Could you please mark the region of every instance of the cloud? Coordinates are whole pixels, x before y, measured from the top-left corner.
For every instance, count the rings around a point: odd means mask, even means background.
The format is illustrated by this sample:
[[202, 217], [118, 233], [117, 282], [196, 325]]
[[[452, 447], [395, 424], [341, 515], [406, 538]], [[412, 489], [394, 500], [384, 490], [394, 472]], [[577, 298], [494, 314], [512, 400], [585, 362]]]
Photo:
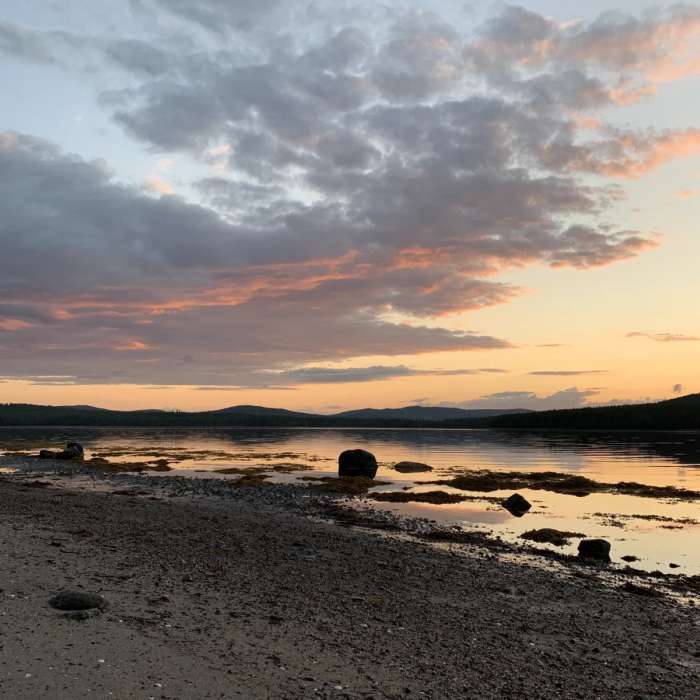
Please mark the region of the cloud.
[[171, 57], [167, 52], [144, 41], [129, 39], [123, 40], [119, 39], [106, 44], [104, 48], [105, 55], [122, 68], [130, 72], [151, 77], [168, 73]]
[[422, 370], [401, 365], [399, 366], [375, 366], [342, 368], [306, 367], [279, 372], [264, 373], [260, 376], [274, 377], [275, 381], [285, 380], [297, 384], [323, 384], [367, 382], [406, 377], [441, 376], [462, 376], [496, 372], [503, 372], [503, 370], [485, 369]]
[[[31, 347], [37, 362], [45, 362], [51, 352], [58, 364], [70, 357], [78, 372], [85, 361], [77, 347], [92, 354], [128, 342], [141, 342], [151, 355], [151, 365], [130, 367], [127, 378], [150, 376], [158, 368], [158, 382], [183, 381], [181, 362], [172, 370], [168, 354], [202, 356], [202, 345], [210, 358], [227, 351], [238, 358], [229, 372], [198, 362], [196, 371], [206, 373], [196, 383], [236, 383], [236, 376], [254, 361], [266, 363], [338, 359], [344, 357], [509, 347], [507, 342], [484, 335], [457, 332], [419, 323], [399, 324], [382, 320], [386, 311], [400, 312], [422, 318], [506, 301], [516, 292], [505, 284], [483, 278], [496, 265], [556, 257], [556, 264], [597, 265], [629, 253], [639, 242], [601, 233], [587, 237], [568, 229], [562, 234], [518, 230], [510, 240], [498, 217], [504, 215], [503, 203], [475, 198], [492, 233], [484, 238], [483, 229], [456, 239], [434, 219], [433, 247], [426, 248], [419, 232], [440, 206], [416, 190], [412, 225], [398, 206], [390, 213], [383, 198], [398, 182], [376, 183], [377, 223], [358, 228], [340, 208], [328, 203], [300, 208], [286, 203], [277, 215], [229, 220], [208, 207], [191, 204], [176, 196], [153, 198], [116, 182], [103, 164], [66, 155], [50, 144], [30, 136], [4, 135], [0, 155], [2, 188], [0, 238], [5, 254], [0, 262], [0, 288], [7, 303], [32, 307], [34, 313], [51, 319], [51, 344], [41, 324], [20, 333], [10, 353]], [[520, 179], [507, 184], [515, 199], [521, 187], [531, 203], [534, 195], [558, 208], [558, 197], [579, 199], [579, 194], [560, 194], [558, 181], [539, 184]], [[228, 327], [239, 329], [233, 342], [224, 340]], [[27, 361], [25, 352], [11, 360], [18, 366]], [[259, 328], [260, 317], [268, 318], [269, 327]], [[410, 208], [410, 193], [404, 193], [406, 206]], [[543, 212], [534, 219], [543, 224]], [[326, 230], [336, 235], [324, 239]]]
[[455, 404], [449, 404], [457, 407], [471, 409], [495, 409], [518, 408], [534, 410], [551, 410], [577, 408], [588, 405], [588, 399], [599, 394], [600, 389], [579, 389], [575, 386], [554, 393], [550, 395], [540, 396], [533, 392], [527, 391], [510, 391], [500, 392], [483, 396], [477, 399]]
[[[1, 25], [0, 50], [18, 60], [75, 67], [96, 84], [109, 86], [98, 101], [124, 132], [147, 150], [200, 166], [194, 183], [166, 177], [167, 166], [157, 165], [137, 187], [120, 181], [103, 161], [87, 161], [30, 135], [6, 134], [0, 137], [0, 334], [0, 361], [8, 373], [71, 372], [81, 381], [246, 386], [270, 371], [286, 381], [347, 381], [414, 370], [385, 363], [328, 373], [324, 364], [363, 358], [509, 348], [511, 343], [484, 330], [458, 332], [448, 316], [509, 302], [523, 291], [507, 281], [510, 271], [530, 265], [587, 269], [635, 257], [658, 244], [657, 234], [614, 224], [624, 193], [610, 178], [637, 177], [700, 148], [697, 128], [654, 131], [613, 128], [600, 110], [646, 95], [661, 77], [664, 45], [690, 46], [698, 14], [688, 8], [635, 17], [608, 16], [564, 26], [521, 8], [507, 8], [471, 36], [435, 13], [337, 3], [303, 5], [275, 1], [132, 0], [139, 33], [83, 35]], [[189, 197], [174, 195], [171, 180]]]
[[12, 56], [16, 58], [34, 62], [51, 64], [56, 60], [51, 49], [50, 44], [42, 35], [11, 23], [3, 22], [0, 25], [0, 53]]
[[654, 333], [638, 332], [629, 332], [626, 337], [629, 338], [643, 338], [659, 342], [667, 343], [682, 342], [693, 342], [700, 341], [700, 337], [682, 334], [666, 333]]
[[223, 36], [227, 31], [232, 29], [245, 31], [253, 28], [258, 21], [273, 11], [281, 4], [280, 0], [227, 0], [150, 0], [131, 0], [130, 4], [135, 11], [147, 12], [166, 11], [180, 18], [193, 23], [209, 31]]
[[542, 370], [538, 371], [532, 371], [527, 374], [534, 376], [576, 376], [597, 375], [606, 374], [609, 370]]
[[484, 25], [474, 41], [465, 47], [465, 58], [473, 70], [498, 75], [514, 69], [522, 71], [547, 70], [570, 66], [587, 66], [623, 76], [622, 87], [630, 75], [638, 77], [637, 90], [644, 90], [658, 83], [676, 80], [700, 73], [700, 62], [697, 57], [698, 40], [700, 36], [700, 7], [679, 4], [664, 10], [650, 11], [640, 18], [621, 12], [606, 12], [593, 20], [562, 24], [521, 7], [509, 6]]

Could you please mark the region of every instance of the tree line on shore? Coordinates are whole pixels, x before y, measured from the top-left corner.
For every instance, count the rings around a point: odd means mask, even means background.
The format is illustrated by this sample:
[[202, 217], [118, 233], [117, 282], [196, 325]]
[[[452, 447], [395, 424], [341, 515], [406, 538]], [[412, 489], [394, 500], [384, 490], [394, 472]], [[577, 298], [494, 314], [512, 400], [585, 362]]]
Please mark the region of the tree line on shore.
[[27, 404], [0, 404], [0, 426], [30, 427], [34, 426], [51, 427], [83, 426], [88, 427], [208, 427], [231, 428], [235, 427], [394, 428], [484, 428], [538, 430], [543, 429], [575, 430], [618, 429], [649, 430], [700, 430], [700, 393], [655, 403], [550, 411], [510, 413], [498, 415], [488, 414], [444, 420], [431, 420], [410, 418], [348, 415], [324, 415], [248, 406], [212, 411], [195, 412], [151, 410], [117, 411], [92, 407], [46, 406]]

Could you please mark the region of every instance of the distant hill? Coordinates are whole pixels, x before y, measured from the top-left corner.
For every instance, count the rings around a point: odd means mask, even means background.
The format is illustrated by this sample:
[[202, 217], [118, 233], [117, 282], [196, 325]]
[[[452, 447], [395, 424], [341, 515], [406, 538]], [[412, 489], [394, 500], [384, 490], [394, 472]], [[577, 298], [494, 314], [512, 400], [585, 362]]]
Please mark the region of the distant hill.
[[336, 427], [359, 428], [365, 427], [408, 428], [426, 427], [437, 428], [483, 428], [537, 430], [550, 429], [573, 430], [700, 430], [700, 393], [656, 403], [537, 412], [512, 409], [502, 411], [413, 406], [393, 409], [365, 409], [330, 415], [323, 415], [256, 406], [235, 406], [215, 411], [187, 412], [158, 410], [116, 411], [86, 406], [42, 406], [27, 404], [0, 404], [0, 426], [168, 427]]
[[335, 417], [340, 417], [356, 419], [407, 420], [437, 422], [448, 420], [463, 419], [485, 418], [512, 413], [517, 414], [529, 412], [525, 409], [505, 409], [501, 410], [491, 409], [465, 409], [446, 407], [407, 406], [402, 408], [372, 409], [368, 408], [348, 411], [336, 414]]
[[590, 429], [671, 430], [700, 430], [700, 394], [692, 394], [681, 397], [654, 403], [537, 412], [518, 415], [502, 415], [488, 420], [488, 427], [526, 429], [571, 429], [575, 430]]
[[301, 416], [308, 417], [316, 414], [305, 413], [292, 411], [285, 409], [273, 408], [251, 405], [239, 405], [209, 412], [210, 413], [237, 414], [264, 416], [274, 416], [278, 415], [293, 416]]
[[394, 409], [366, 409], [327, 415], [291, 411], [286, 409], [247, 405], [238, 405], [217, 410], [198, 412], [169, 411], [152, 409], [133, 411], [117, 411], [87, 406], [42, 406], [27, 404], [0, 404], [0, 426], [93, 426], [136, 427], [276, 427], [434, 427], [449, 419], [476, 419], [485, 420], [504, 412], [492, 410], [467, 410], [451, 408], [414, 406]]

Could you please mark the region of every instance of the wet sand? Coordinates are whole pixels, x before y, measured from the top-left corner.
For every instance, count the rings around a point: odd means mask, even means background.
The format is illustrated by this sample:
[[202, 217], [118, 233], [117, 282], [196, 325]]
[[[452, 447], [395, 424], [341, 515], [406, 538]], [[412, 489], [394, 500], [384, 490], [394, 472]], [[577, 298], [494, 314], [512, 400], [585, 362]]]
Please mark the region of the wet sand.
[[[109, 494], [53, 487], [44, 477], [0, 479], [0, 618], [2, 622], [0, 696], [10, 698], [414, 698], [696, 698], [700, 680], [700, 608], [662, 595], [639, 595], [648, 587], [606, 585], [592, 566], [557, 570], [518, 561], [501, 552], [468, 543], [446, 547], [318, 520], [334, 511], [332, 497], [312, 495], [299, 486], [259, 486], [236, 489], [225, 483], [194, 490], [169, 477], [113, 477]], [[48, 606], [48, 598], [63, 588], [104, 594], [110, 604], [105, 613], [84, 621], [70, 620]]]

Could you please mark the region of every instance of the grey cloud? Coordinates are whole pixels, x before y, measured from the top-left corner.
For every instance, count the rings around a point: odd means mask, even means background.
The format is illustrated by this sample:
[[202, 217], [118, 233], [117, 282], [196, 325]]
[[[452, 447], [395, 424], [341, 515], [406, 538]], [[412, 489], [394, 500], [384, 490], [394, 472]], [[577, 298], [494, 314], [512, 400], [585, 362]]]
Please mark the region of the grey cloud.
[[367, 382], [406, 377], [429, 376], [465, 376], [500, 370], [484, 370], [466, 369], [444, 370], [421, 370], [402, 365], [398, 366], [380, 366], [340, 368], [308, 367], [273, 373], [274, 378], [278, 380], [282, 379], [297, 384], [310, 384], [319, 383], [323, 384]]
[[580, 389], [572, 387], [544, 396], [540, 396], [533, 392], [527, 391], [509, 391], [490, 394], [477, 399], [452, 405], [464, 408], [484, 409], [515, 408], [521, 408], [535, 410], [552, 410], [582, 407], [588, 405], [588, 399], [599, 394], [599, 389]]
[[609, 370], [541, 370], [539, 371], [533, 371], [528, 373], [529, 375], [536, 376], [574, 376], [597, 375], [606, 374]]
[[41, 63], [55, 63], [57, 59], [54, 54], [49, 43], [41, 34], [7, 22], [0, 24], [0, 52], [18, 59]]
[[42, 64], [52, 64], [67, 68], [95, 71], [100, 60], [140, 77], [155, 77], [177, 69], [179, 65], [178, 56], [145, 40], [129, 38], [118, 38], [112, 39], [63, 31], [41, 30], [0, 22], [0, 52], [19, 60]]
[[433, 14], [424, 13], [402, 19], [395, 26], [387, 42], [378, 53], [378, 59], [371, 73], [372, 80], [382, 95], [393, 101], [410, 101], [423, 100], [437, 94], [449, 91], [463, 76], [463, 65], [461, 40], [455, 29]]
[[562, 56], [570, 60], [589, 61], [614, 69], [630, 70], [651, 65], [660, 58], [666, 58], [669, 51], [679, 50], [687, 29], [693, 33], [700, 25], [700, 8], [695, 5], [677, 4], [665, 10], [652, 11], [640, 18], [619, 12], [604, 13], [588, 25], [573, 28], [565, 33], [560, 51]]
[[107, 44], [105, 48], [105, 54], [121, 67], [131, 72], [143, 74], [150, 76], [157, 76], [168, 72], [172, 58], [168, 53], [144, 41], [131, 39], [127, 40], [116, 40]]
[[38, 30], [6, 22], [0, 22], [0, 52], [13, 58], [32, 63], [62, 65], [68, 65], [71, 57], [79, 56], [82, 51], [91, 46], [94, 41], [90, 38], [66, 31], [48, 30], [50, 31]]
[[658, 333], [638, 332], [629, 332], [626, 337], [629, 338], [642, 338], [664, 343], [687, 342], [695, 342], [700, 341], [700, 337], [690, 335], [673, 333]]
[[[213, 385], [215, 386], [200, 386], [196, 387], [196, 391], [211, 392], [230, 392], [251, 391], [251, 385], [231, 386]], [[256, 385], [255, 388], [260, 390], [289, 391], [298, 391], [297, 387], [288, 386], [266, 385]]]
[[649, 11], [640, 17], [621, 12], [606, 12], [589, 22], [582, 21], [561, 25], [532, 11], [519, 7], [509, 6], [483, 26], [476, 40], [465, 48], [465, 57], [474, 70], [502, 72], [516, 66], [520, 69], [535, 69], [544, 65], [592, 64], [614, 71], [630, 72], [653, 67], [658, 61], [669, 59], [668, 52], [682, 50], [685, 40], [695, 32], [700, 22], [700, 7], [679, 4], [669, 8]]
[[194, 23], [215, 34], [224, 34], [228, 29], [249, 30], [262, 18], [281, 5], [280, 0], [152, 0], [131, 0], [132, 7], [136, 10], [145, 10], [157, 8]]

